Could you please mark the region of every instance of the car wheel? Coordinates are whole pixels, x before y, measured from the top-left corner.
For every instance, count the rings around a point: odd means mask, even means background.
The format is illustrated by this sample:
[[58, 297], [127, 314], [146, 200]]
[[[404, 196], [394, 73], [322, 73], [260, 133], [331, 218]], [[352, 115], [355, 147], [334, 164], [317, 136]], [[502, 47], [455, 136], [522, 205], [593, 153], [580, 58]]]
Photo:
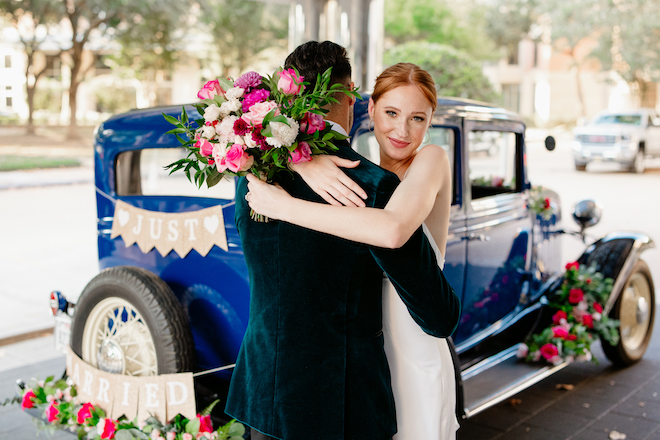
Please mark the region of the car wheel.
[[645, 159], [643, 150], [639, 149], [637, 153], [634, 160], [630, 166], [630, 172], [640, 174], [644, 173], [645, 169]]
[[587, 164], [585, 163], [581, 163], [575, 162], [575, 167], [577, 171], [586, 171], [586, 168]]
[[71, 344], [73, 351], [89, 364], [107, 372], [135, 376], [148, 376], [192, 370], [194, 344], [184, 311], [166, 283], [149, 271], [135, 267], [123, 266], [105, 270], [91, 280], [82, 293], [76, 306], [72, 326]]
[[615, 364], [623, 366], [633, 364], [642, 358], [649, 344], [654, 324], [655, 302], [654, 287], [650, 271], [646, 263], [640, 260], [635, 265], [610, 313], [611, 318], [620, 320], [619, 335], [619, 342], [615, 345], [611, 345], [606, 342], [602, 344], [606, 356]]

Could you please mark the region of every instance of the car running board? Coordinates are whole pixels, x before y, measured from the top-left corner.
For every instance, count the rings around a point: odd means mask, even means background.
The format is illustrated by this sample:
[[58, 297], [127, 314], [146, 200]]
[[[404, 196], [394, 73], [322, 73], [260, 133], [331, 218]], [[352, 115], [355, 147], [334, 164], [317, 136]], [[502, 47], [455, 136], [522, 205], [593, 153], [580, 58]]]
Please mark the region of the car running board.
[[514, 395], [567, 366], [567, 362], [554, 366], [547, 364], [527, 363], [517, 358], [518, 344], [510, 348], [480, 362], [461, 372], [462, 376], [466, 419]]

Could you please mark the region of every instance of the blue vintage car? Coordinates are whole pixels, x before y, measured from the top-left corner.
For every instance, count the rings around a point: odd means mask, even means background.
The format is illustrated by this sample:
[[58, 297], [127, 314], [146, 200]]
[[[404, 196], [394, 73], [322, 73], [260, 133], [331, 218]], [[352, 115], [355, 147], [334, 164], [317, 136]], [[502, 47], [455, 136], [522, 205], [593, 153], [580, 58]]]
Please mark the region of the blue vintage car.
[[[185, 155], [174, 136], [163, 134], [171, 128], [160, 113], [179, 115], [180, 106], [132, 111], [113, 117], [101, 124], [95, 135], [95, 166], [100, 274], [91, 280], [74, 306], [62, 299], [54, 305], [72, 317], [70, 345], [84, 360], [104, 371], [132, 375], [150, 375], [189, 371], [203, 371], [234, 364], [248, 321], [249, 295], [248, 274], [234, 220], [234, 180], [227, 180], [212, 188], [198, 190], [181, 174], [169, 175], [162, 167]], [[546, 297], [561, 284], [565, 262], [560, 260], [560, 242], [567, 232], [560, 228], [562, 209], [557, 195], [549, 192], [555, 210], [549, 220], [530, 209], [531, 180], [526, 167], [525, 125], [518, 115], [498, 107], [466, 100], [441, 98], [433, 119], [430, 141], [445, 148], [453, 166], [453, 200], [444, 274], [462, 299], [463, 312], [453, 343], [460, 416], [470, 417], [567, 366], [523, 363], [516, 359], [517, 344], [550, 321]], [[614, 232], [586, 247], [578, 262], [597, 265], [599, 270], [616, 281], [604, 313], [621, 320], [619, 344], [603, 348], [612, 362], [626, 365], [641, 359], [650, 340], [655, 314], [654, 289], [651, 274], [639, 255], [654, 244], [650, 238], [641, 234]], [[119, 221], [115, 207], [119, 204], [155, 213], [191, 213], [212, 207], [221, 206], [227, 245], [225, 251], [216, 245], [205, 255], [192, 248], [183, 258], [175, 251], [143, 250], [137, 243], [127, 246], [123, 237], [112, 238], [113, 222]], [[365, 100], [357, 104], [351, 143], [357, 151], [377, 163], [378, 145], [368, 126]], [[598, 221], [600, 213], [597, 204], [587, 201], [578, 204], [574, 216], [581, 226], [580, 232]], [[231, 373], [229, 369], [205, 377], [226, 384]], [[198, 389], [219, 389], [200, 381]], [[552, 150], [555, 140], [548, 138], [545, 145]]]

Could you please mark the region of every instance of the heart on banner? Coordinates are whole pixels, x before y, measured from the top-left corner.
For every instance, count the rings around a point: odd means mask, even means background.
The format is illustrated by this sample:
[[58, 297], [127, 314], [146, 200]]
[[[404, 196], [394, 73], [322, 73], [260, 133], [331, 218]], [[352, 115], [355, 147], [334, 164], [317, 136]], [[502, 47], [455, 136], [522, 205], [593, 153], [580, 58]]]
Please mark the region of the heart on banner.
[[216, 231], [219, 225], [219, 219], [217, 215], [211, 215], [213, 216], [208, 216], [204, 218], [203, 223], [205, 229], [211, 234], [215, 234]]
[[121, 227], [125, 226], [128, 222], [130, 218], [130, 215], [128, 211], [119, 208], [117, 216]]

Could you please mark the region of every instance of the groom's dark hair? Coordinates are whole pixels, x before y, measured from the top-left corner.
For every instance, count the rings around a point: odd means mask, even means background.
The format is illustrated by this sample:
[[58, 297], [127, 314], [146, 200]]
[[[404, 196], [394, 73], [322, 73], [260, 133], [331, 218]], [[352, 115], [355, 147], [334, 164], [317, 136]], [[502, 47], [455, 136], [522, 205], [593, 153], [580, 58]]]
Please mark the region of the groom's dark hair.
[[308, 90], [313, 90], [316, 84], [318, 75], [324, 73], [328, 68], [332, 67], [330, 85], [340, 83], [349, 86], [351, 81], [351, 67], [347, 52], [345, 48], [333, 42], [329, 41], [320, 42], [314, 41], [309, 41], [297, 47], [286, 59], [284, 67], [288, 69], [295, 67], [300, 75], [304, 76], [304, 81], [309, 83]]

